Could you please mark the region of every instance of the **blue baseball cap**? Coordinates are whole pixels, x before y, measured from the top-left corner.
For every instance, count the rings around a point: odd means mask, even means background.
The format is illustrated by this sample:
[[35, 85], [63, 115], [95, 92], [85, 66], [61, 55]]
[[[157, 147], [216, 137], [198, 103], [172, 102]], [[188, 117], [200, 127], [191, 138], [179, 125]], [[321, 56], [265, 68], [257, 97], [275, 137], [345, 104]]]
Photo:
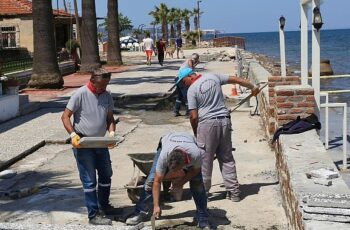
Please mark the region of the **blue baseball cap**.
[[184, 78], [194, 73], [193, 69], [187, 67], [182, 69], [181, 69], [178, 74], [178, 79], [176, 83], [174, 84], [177, 84]]

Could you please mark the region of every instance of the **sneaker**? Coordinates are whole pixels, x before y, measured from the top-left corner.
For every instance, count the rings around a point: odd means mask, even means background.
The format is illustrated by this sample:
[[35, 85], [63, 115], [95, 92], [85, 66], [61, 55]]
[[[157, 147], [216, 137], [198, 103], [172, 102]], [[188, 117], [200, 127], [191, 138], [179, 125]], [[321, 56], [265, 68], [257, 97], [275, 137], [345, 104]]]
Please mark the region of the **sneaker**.
[[241, 200], [240, 196], [232, 193], [233, 192], [228, 191], [226, 195], [226, 199], [228, 199], [232, 201], [233, 202], [239, 202]]
[[198, 224], [198, 228], [205, 230], [210, 230], [211, 228], [209, 222], [210, 221], [200, 221]]
[[109, 219], [103, 216], [98, 214], [99, 215], [97, 215], [94, 217], [90, 219], [89, 220], [89, 224], [96, 225], [112, 225], [112, 221]]
[[175, 118], [176, 117], [180, 116], [182, 115], [178, 112], [174, 112], [173, 114]]
[[125, 223], [128, 225], [136, 225], [144, 221], [145, 217], [145, 214], [141, 213], [140, 213], [138, 214], [137, 214], [134, 216], [127, 219]]
[[123, 213], [123, 209], [121, 208], [116, 208], [113, 206], [109, 204], [108, 205], [100, 208], [100, 211], [101, 215], [121, 215]]

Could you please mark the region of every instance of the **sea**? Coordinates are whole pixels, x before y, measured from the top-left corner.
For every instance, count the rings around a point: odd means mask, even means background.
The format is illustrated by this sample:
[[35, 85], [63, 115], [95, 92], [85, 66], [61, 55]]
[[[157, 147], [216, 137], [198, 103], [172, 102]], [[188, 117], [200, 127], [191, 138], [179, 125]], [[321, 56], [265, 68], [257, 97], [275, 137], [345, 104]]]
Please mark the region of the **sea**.
[[[321, 52], [321, 59], [327, 59], [329, 60], [335, 75], [350, 74], [350, 29], [337, 29], [335, 30], [321, 30], [320, 38]], [[252, 52], [265, 55], [275, 59], [278, 61], [280, 56], [279, 41], [279, 32], [260, 32], [258, 33], [225, 33], [217, 34], [217, 37], [232, 36], [245, 38], [246, 50]], [[300, 31], [285, 31], [285, 38], [287, 69], [289, 65], [300, 69]], [[321, 90], [350, 89], [350, 78], [338, 78], [336, 79], [321, 80]], [[336, 98], [336, 101], [350, 100], [350, 92], [345, 95], [335, 95], [331, 98]], [[309, 69], [311, 64], [311, 31], [309, 31], [308, 40], [309, 38]], [[204, 40], [212, 38], [214, 36], [209, 34], [204, 37]]]

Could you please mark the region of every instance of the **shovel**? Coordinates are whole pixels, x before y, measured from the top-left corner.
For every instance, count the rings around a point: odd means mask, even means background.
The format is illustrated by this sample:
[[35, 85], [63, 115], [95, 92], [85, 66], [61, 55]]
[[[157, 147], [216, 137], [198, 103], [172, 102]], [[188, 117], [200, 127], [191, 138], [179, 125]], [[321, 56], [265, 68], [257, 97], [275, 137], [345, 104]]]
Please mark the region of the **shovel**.
[[[253, 98], [253, 95], [251, 94], [249, 95], [243, 99], [238, 103], [236, 105], [229, 109], [229, 113], [231, 113], [237, 109], [243, 104], [248, 101], [252, 96]], [[266, 84], [259, 88], [259, 92], [269, 84], [267, 82]]]
[[155, 224], [155, 215], [152, 215], [151, 220], [151, 222], [152, 230], [155, 230], [156, 229]]

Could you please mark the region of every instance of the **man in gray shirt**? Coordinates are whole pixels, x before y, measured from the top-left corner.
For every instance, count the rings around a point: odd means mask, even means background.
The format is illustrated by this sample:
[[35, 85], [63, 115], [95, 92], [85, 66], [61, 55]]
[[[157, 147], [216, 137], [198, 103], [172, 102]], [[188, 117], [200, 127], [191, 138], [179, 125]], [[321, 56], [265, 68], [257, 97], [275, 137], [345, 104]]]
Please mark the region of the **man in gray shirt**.
[[[114, 208], [109, 204], [112, 170], [110, 157], [108, 148], [80, 148], [79, 141], [81, 137], [98, 137], [105, 136], [107, 130], [110, 136], [114, 136], [115, 128], [115, 122], [113, 116], [113, 100], [110, 93], [105, 90], [110, 80], [111, 74], [102, 69], [97, 69], [91, 76], [89, 83], [76, 91], [70, 99], [62, 116], [62, 121], [65, 128], [70, 135], [73, 147], [73, 151], [76, 161], [85, 196], [85, 201], [88, 212], [89, 223], [96, 225], [111, 225], [111, 220], [103, 215], [113, 214]], [[72, 115], [74, 120], [72, 124], [70, 119]], [[96, 170], [98, 173], [98, 184], [97, 181]]]
[[228, 84], [239, 84], [252, 90], [252, 93], [255, 97], [259, 92], [259, 88], [253, 84], [246, 80], [235, 76], [207, 73], [202, 76], [195, 73], [189, 68], [184, 68], [180, 74], [183, 76], [183, 84], [188, 87], [188, 105], [190, 112], [190, 121], [194, 134], [197, 138], [197, 146], [205, 151], [202, 157], [202, 170], [204, 185], [208, 194], [211, 186], [211, 178], [213, 167], [213, 162], [215, 155], [218, 159], [224, 183], [229, 199], [236, 202], [240, 201], [240, 194], [239, 185], [236, 172], [235, 161], [232, 152], [231, 130], [232, 132], [230, 114], [224, 103], [224, 98], [221, 85]]
[[[180, 132], [173, 132], [162, 137], [158, 147], [157, 152], [154, 158], [152, 167], [146, 181], [138, 203], [136, 204], [134, 216], [127, 219], [126, 224], [131, 225], [135, 225], [143, 221], [150, 215], [149, 206], [153, 199], [153, 214], [156, 218], [160, 217], [161, 213], [159, 198], [160, 194], [160, 185], [163, 180], [172, 180], [172, 189], [176, 190], [177, 188], [182, 187], [185, 183], [190, 182], [190, 189], [197, 209], [196, 218], [199, 227], [208, 229], [209, 227], [207, 208], [207, 200], [201, 173], [201, 151], [196, 145], [194, 137], [188, 133]], [[175, 179], [177, 183], [173, 183]]]

